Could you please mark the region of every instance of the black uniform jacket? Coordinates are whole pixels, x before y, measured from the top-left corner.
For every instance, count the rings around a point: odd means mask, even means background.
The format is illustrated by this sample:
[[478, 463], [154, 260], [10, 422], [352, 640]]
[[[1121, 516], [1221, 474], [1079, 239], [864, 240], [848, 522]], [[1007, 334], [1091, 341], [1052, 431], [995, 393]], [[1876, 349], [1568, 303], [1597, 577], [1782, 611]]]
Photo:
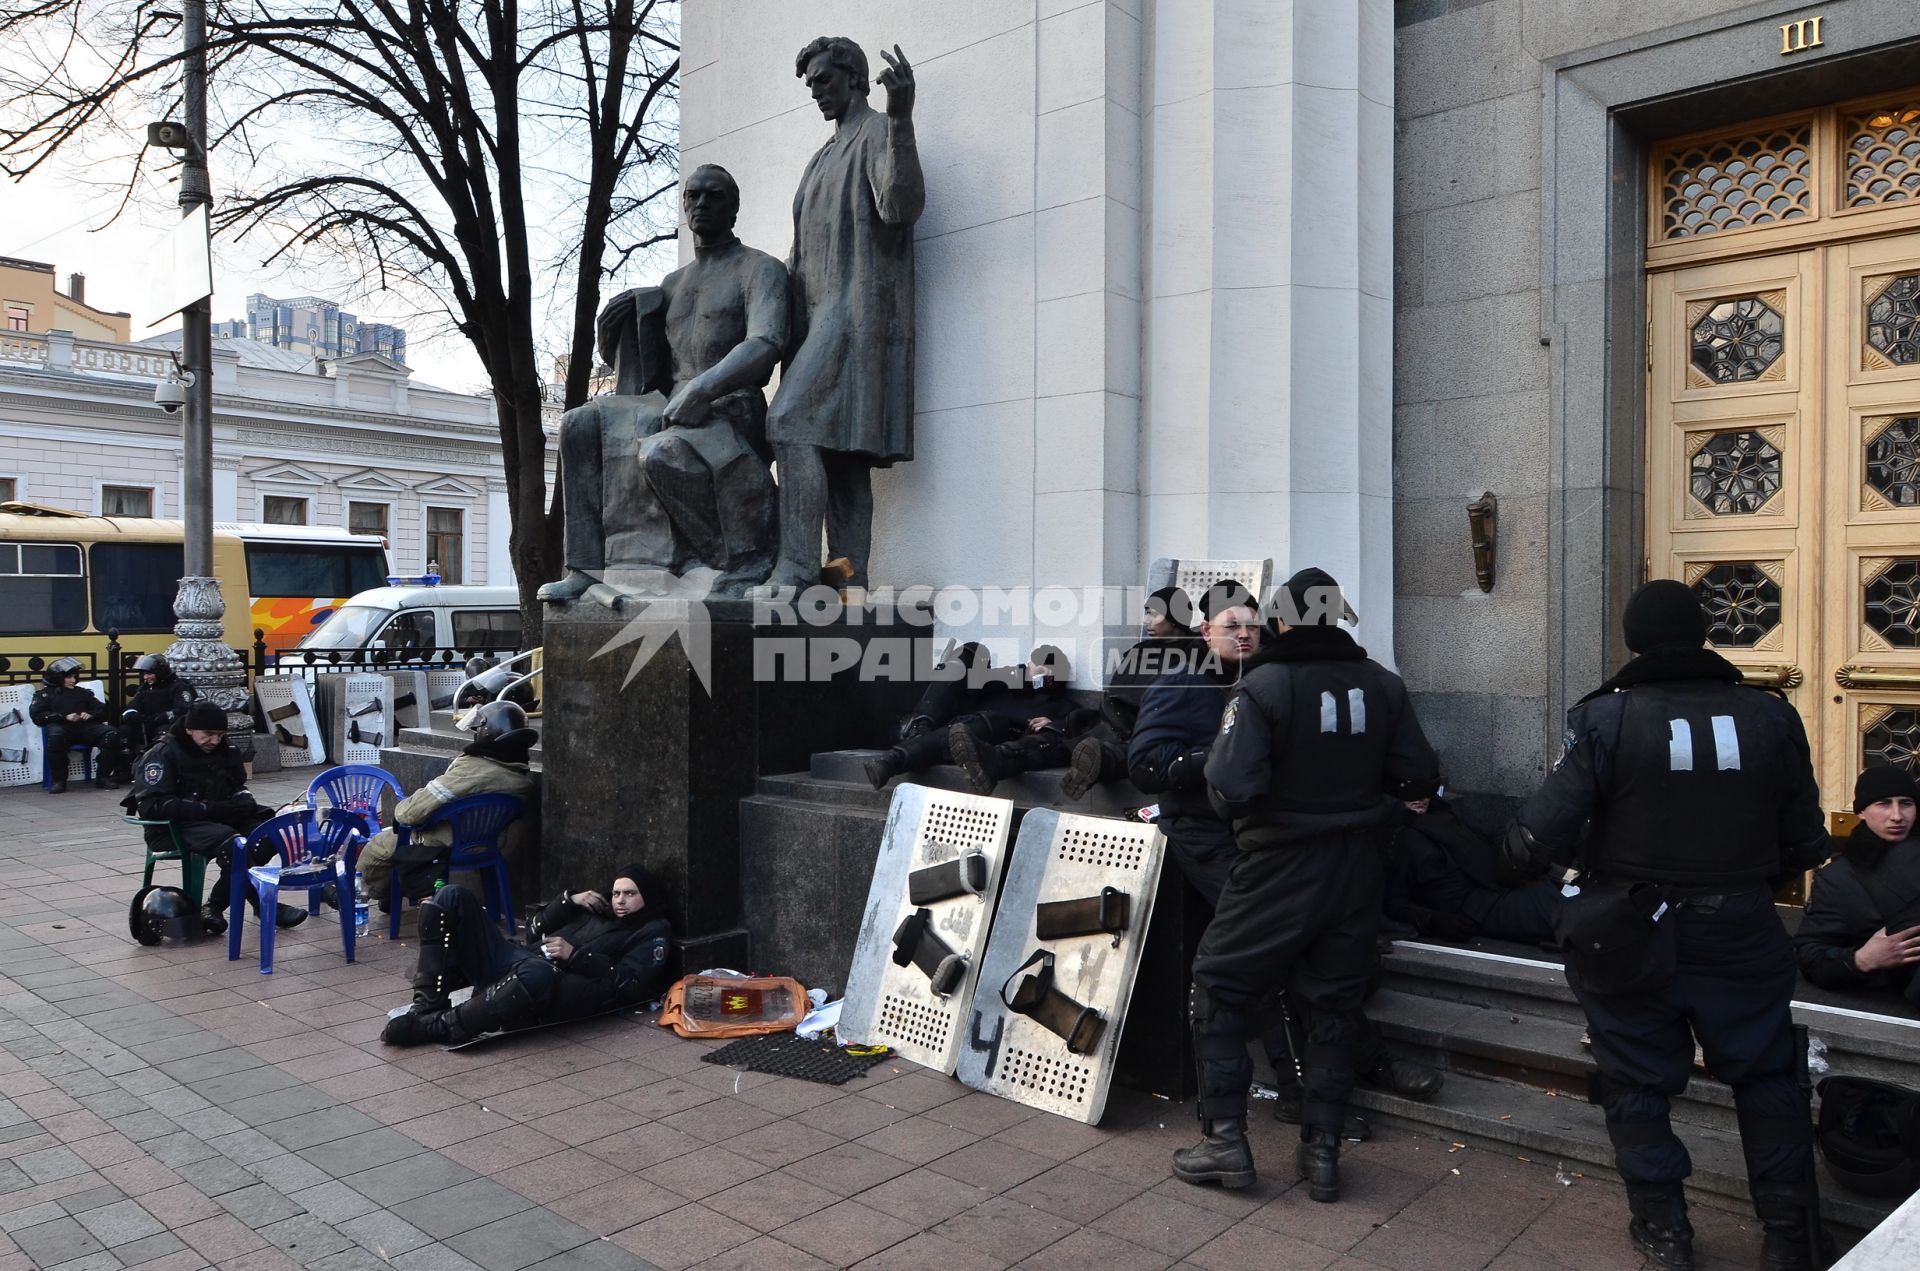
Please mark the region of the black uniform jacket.
[[[1402, 810], [1399, 844], [1392, 855], [1398, 866], [1390, 873], [1383, 911], [1389, 917], [1412, 925], [1423, 935], [1435, 933], [1434, 914], [1465, 914], [1468, 898], [1476, 888], [1491, 891], [1505, 890], [1498, 848], [1457, 816], [1445, 799], [1434, 795], [1424, 815]], [[1423, 838], [1434, 846], [1448, 866], [1431, 875], [1416, 870], [1411, 862], [1416, 854], [1405, 850], [1408, 838]]]
[[578, 905], [563, 893], [537, 915], [528, 929], [530, 943], [552, 936], [564, 938], [574, 947], [573, 955], [555, 965], [562, 972], [545, 1016], [552, 1019], [574, 1018], [649, 1000], [665, 992], [672, 941], [670, 923], [650, 909], [624, 919], [594, 913]]
[[1158, 796], [1159, 814], [1156, 822], [1170, 838], [1193, 840], [1231, 839], [1231, 829], [1210, 804], [1204, 778], [1205, 757], [1216, 733], [1234, 681], [1225, 675], [1188, 672], [1160, 676], [1148, 687], [1142, 699], [1128, 746], [1129, 780], [1141, 791]]
[[[1100, 712], [1117, 740], [1124, 742], [1131, 737], [1146, 694], [1154, 682], [1169, 675], [1195, 672], [1207, 653], [1205, 642], [1197, 636], [1146, 637], [1127, 648], [1114, 663], [1101, 699]], [[1208, 727], [1208, 741], [1217, 722], [1217, 716]]]
[[257, 824], [269, 810], [260, 805], [248, 790], [244, 760], [226, 739], [213, 752], [204, 752], [187, 737], [183, 719], [174, 724], [164, 739], [149, 749], [134, 768], [135, 786], [128, 798], [142, 819], [193, 822], [215, 821], [244, 832]]
[[1346, 632], [1336, 627], [1302, 626], [1282, 632], [1251, 659], [1221, 718], [1204, 771], [1216, 812], [1231, 822], [1242, 846], [1265, 846], [1384, 824], [1397, 807], [1388, 795], [1407, 783], [1437, 781], [1437, 759], [1419, 724], [1401, 678], [1371, 660]]
[[1587, 870], [1608, 879], [1662, 883], [1691, 888], [1740, 888], [1775, 883], [1826, 858], [1828, 842], [1802, 721], [1783, 696], [1741, 684], [1739, 670], [1708, 649], [1645, 653], [1569, 712], [1564, 757], [1518, 814], [1519, 838], [1539, 866], [1581, 858]]
[[145, 738], [157, 740], [163, 737], [176, 719], [182, 717], [198, 696], [192, 684], [176, 676], [164, 684], [142, 685], [132, 697], [128, 707], [139, 715]]
[[107, 706], [89, 690], [77, 685], [71, 688], [44, 686], [34, 693], [29, 706], [29, 715], [34, 724], [45, 727], [67, 723], [65, 716], [74, 713], [85, 713], [91, 716], [87, 723], [97, 724], [105, 722]]
[[1893, 933], [1920, 924], [1920, 837], [1893, 844], [1881, 839], [1863, 824], [1855, 828], [1842, 854], [1818, 871], [1794, 942], [1801, 972], [1814, 984], [1837, 990], [1900, 989], [1914, 972], [1912, 966], [1867, 973], [1856, 969], [1852, 954], [1883, 926]]

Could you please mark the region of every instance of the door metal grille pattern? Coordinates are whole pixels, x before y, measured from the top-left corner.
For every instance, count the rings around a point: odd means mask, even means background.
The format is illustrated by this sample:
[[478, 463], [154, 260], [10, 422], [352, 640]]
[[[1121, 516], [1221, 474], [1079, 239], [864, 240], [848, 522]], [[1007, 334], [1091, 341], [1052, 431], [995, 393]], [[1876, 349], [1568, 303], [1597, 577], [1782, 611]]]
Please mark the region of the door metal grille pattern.
[[1920, 711], [1910, 708], [1894, 708], [1882, 706], [1863, 709], [1860, 761], [1860, 767], [1899, 766], [1920, 776]]
[[1867, 626], [1890, 646], [1897, 648], [1920, 648], [1920, 559], [1902, 558], [1890, 561], [1867, 582], [1864, 592], [1865, 618]]
[[1746, 515], [1758, 512], [1781, 491], [1783, 483], [1783, 457], [1781, 451], [1760, 432], [1746, 430], [1711, 433], [1690, 460], [1690, 488], [1693, 499], [1714, 516]]
[[1867, 110], [1847, 118], [1845, 125], [1845, 202], [1848, 207], [1871, 207], [1920, 197], [1920, 104], [1911, 103]]
[[1780, 624], [1782, 593], [1779, 584], [1753, 562], [1714, 563], [1692, 585], [1707, 614], [1709, 642], [1717, 647], [1751, 648], [1756, 646]]
[[1920, 271], [1874, 281], [1865, 294], [1866, 340], [1865, 362], [1868, 369], [1883, 369], [1920, 363]]
[[1702, 377], [1701, 386], [1751, 382], [1765, 378], [1780, 362], [1786, 347], [1783, 316], [1762, 296], [1752, 295], [1718, 300], [1693, 320], [1690, 332], [1690, 365]]
[[1920, 507], [1920, 415], [1909, 415], [1874, 421], [1884, 425], [1875, 432], [1870, 428], [1865, 440], [1865, 480], [1868, 487], [1864, 501], [1866, 510], [1902, 509]]
[[1803, 218], [1812, 214], [1811, 149], [1812, 121], [1808, 119], [1743, 136], [1719, 139], [1669, 153], [1662, 162], [1660, 238], [1677, 240]]

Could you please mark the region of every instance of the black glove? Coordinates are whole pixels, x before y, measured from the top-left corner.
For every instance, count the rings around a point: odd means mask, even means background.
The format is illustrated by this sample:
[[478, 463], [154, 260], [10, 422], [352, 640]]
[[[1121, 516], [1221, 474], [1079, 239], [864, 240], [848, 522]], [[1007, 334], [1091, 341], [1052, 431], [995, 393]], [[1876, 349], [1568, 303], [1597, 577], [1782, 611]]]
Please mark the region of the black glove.
[[1197, 789], [1204, 785], [1204, 770], [1209, 751], [1209, 747], [1196, 747], [1174, 758], [1167, 766], [1167, 786], [1175, 790]]

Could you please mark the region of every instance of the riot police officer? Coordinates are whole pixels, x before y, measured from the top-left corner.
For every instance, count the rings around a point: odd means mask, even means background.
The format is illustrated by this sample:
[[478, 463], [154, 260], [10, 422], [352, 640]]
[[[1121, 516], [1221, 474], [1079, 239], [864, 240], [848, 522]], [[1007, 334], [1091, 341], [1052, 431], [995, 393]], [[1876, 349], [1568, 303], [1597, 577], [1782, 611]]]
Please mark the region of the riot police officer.
[[1625, 643], [1638, 656], [1569, 712], [1563, 757], [1510, 829], [1506, 847], [1511, 865], [1532, 874], [1579, 857], [1584, 871], [1560, 918], [1568, 981], [1585, 1010], [1598, 1076], [1593, 1094], [1602, 1107], [1631, 1208], [1630, 1238], [1664, 1268], [1692, 1268], [1691, 1233], [1682, 1188], [1692, 1163], [1669, 1123], [1669, 1100], [1689, 1082], [1697, 1037], [1709, 1071], [1732, 1087], [1755, 1211], [1764, 1227], [1764, 1267], [1778, 1271], [1811, 1267], [1818, 1238], [1808, 1094], [1802, 1079], [1806, 1045], [1791, 1026], [1794, 951], [1775, 909], [1772, 893], [1783, 878], [1819, 863], [1828, 849], [1806, 736], [1796, 710], [1773, 691], [1742, 686], [1740, 670], [1704, 646], [1707, 624], [1694, 592], [1678, 580], [1650, 581], [1631, 598], [1624, 615]]
[[81, 663], [73, 657], [63, 657], [46, 666], [42, 674], [43, 686], [35, 692], [28, 709], [32, 722], [45, 730], [45, 753], [55, 775], [48, 792], [56, 794], [67, 792], [68, 748], [83, 744], [98, 748], [96, 786], [112, 790], [124, 780], [125, 763], [120, 735], [106, 723], [107, 706], [90, 691], [77, 686]]
[[1273, 639], [1251, 659], [1222, 716], [1203, 771], [1215, 809], [1233, 828], [1237, 852], [1194, 960], [1191, 1008], [1205, 1139], [1174, 1154], [1173, 1172], [1185, 1181], [1244, 1188], [1256, 1178], [1246, 1135], [1246, 1100], [1252, 1065], [1246, 1048], [1274, 991], [1283, 988], [1310, 1013], [1297, 1171], [1316, 1202], [1338, 1199], [1338, 1144], [1353, 1080], [1359, 1012], [1377, 956], [1375, 944], [1384, 885], [1382, 847], [1394, 806], [1386, 794], [1409, 781], [1434, 781], [1439, 767], [1399, 678], [1369, 658], [1337, 622], [1349, 610], [1332, 576], [1312, 567], [1296, 573], [1274, 597]]
[[133, 665], [140, 682], [122, 716], [122, 734], [127, 754], [138, 755], [164, 739], [173, 724], [197, 699], [197, 691], [192, 684], [177, 675], [164, 655], [150, 652], [140, 656]]

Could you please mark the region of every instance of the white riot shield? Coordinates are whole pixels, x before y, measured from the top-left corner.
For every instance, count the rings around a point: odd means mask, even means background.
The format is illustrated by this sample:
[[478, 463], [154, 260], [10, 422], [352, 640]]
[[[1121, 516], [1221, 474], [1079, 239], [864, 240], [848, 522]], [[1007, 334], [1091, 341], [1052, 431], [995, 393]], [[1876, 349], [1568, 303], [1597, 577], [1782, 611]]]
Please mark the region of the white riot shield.
[[356, 672], [319, 675], [314, 681], [316, 709], [326, 722], [329, 748], [337, 764], [379, 765], [381, 749], [394, 744], [393, 705], [393, 683], [382, 674]]
[[269, 732], [280, 746], [280, 762], [283, 769], [317, 765], [325, 762], [327, 750], [307, 681], [299, 677], [279, 677], [261, 676], [256, 679], [255, 692]]
[[0, 687], [0, 786], [20, 786], [40, 783], [42, 775], [42, 731], [30, 721], [28, 710], [35, 688], [29, 684]]
[[904, 784], [895, 789], [850, 972], [837, 1034], [846, 1043], [889, 1046], [903, 1057], [943, 1073], [953, 1072], [995, 909], [1012, 812], [1011, 801]]
[[956, 1075], [969, 1087], [1093, 1125], [1103, 1114], [1125, 1013], [1146, 939], [1165, 841], [1157, 827], [1120, 820], [1034, 808], [1023, 817], [998, 911], [999, 917], [981, 966], [981, 989], [974, 999], [966, 1042], [957, 1058]]

